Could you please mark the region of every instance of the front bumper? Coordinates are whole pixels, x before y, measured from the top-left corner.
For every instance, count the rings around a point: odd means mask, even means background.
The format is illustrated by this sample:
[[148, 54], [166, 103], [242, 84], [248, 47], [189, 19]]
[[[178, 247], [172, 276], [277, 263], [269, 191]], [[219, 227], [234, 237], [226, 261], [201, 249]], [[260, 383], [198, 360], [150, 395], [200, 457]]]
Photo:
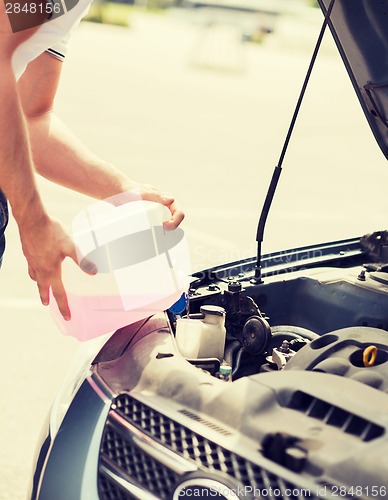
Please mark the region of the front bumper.
[[93, 377], [88, 377], [79, 388], [54, 440], [49, 437], [45, 440], [41, 448], [37, 467], [34, 476], [33, 492], [31, 498], [35, 500], [53, 500], [54, 496], [56, 500], [98, 500], [97, 475], [100, 443], [112, 399], [106, 394], [103, 387], [99, 386]]

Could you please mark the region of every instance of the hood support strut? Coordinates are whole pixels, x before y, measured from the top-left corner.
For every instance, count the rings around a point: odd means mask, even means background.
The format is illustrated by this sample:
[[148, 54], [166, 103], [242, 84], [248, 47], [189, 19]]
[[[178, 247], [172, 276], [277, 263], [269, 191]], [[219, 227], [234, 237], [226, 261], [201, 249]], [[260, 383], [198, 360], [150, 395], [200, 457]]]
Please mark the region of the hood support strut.
[[262, 247], [265, 225], [278, 183], [282, 169], [282, 166], [301, 106], [310, 78], [323, 38], [327, 26], [329, 21], [332, 10], [336, 0], [332, 0], [325, 15], [318, 39], [314, 49], [306, 75], [292, 118], [286, 137], [280, 156], [278, 163], [274, 170], [261, 213], [258, 225], [256, 238], [257, 244], [257, 257], [254, 278], [250, 279], [252, 284], [259, 284], [263, 283], [261, 261]]

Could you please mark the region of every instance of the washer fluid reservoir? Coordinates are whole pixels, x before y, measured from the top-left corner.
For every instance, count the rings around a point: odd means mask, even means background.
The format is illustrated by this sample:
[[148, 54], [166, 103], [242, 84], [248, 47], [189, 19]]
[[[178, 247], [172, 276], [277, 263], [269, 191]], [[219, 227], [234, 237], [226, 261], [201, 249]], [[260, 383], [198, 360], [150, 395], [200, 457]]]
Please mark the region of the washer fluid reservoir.
[[205, 305], [200, 308], [200, 314], [197, 314], [177, 319], [176, 334], [176, 340], [179, 351], [185, 357], [190, 359], [207, 358], [218, 358], [221, 362], [224, 356], [226, 332], [225, 325], [225, 311], [222, 307], [211, 305]]

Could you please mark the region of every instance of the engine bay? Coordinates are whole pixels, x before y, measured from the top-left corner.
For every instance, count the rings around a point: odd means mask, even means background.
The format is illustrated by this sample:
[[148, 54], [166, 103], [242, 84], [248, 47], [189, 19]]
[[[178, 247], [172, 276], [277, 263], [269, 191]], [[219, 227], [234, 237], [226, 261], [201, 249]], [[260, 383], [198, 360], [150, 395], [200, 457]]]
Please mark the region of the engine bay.
[[[385, 264], [387, 234], [379, 232], [361, 239], [359, 253], [352, 248], [339, 250], [336, 257], [328, 264], [322, 252], [322, 262], [308, 267], [306, 258], [283, 273], [269, 273], [263, 284], [252, 284], [250, 264], [245, 262], [245, 270], [240, 266], [203, 273], [191, 286], [184, 311], [179, 315], [169, 312], [176, 336], [179, 331], [179, 320], [183, 317], [193, 323], [191, 335], [198, 335], [198, 324], [207, 323], [209, 307], [224, 312], [225, 336], [223, 355], [213, 356], [215, 350], [206, 338], [202, 338], [201, 356], [193, 356], [194, 350], [181, 353], [193, 364], [219, 378], [236, 380], [242, 377], [267, 372], [285, 370], [306, 370], [323, 372], [350, 378], [384, 391], [388, 389], [388, 310], [386, 306], [388, 295], [388, 268]], [[222, 372], [228, 372], [226, 378]]]
[[[198, 477], [216, 478], [224, 484], [244, 484], [261, 492], [269, 485], [279, 491], [286, 484], [311, 492], [305, 497], [295, 495], [290, 498], [333, 498], [343, 491], [343, 498], [351, 498], [356, 488], [360, 498], [368, 498], [372, 487], [379, 498], [386, 496], [387, 417], [388, 361], [388, 276], [385, 257], [387, 233], [374, 234], [365, 238], [347, 240], [264, 256], [263, 283], [254, 282], [255, 260], [235, 263], [195, 274], [188, 295], [167, 311], [117, 331], [108, 341], [93, 362], [93, 380], [113, 395], [112, 418], [128, 418], [137, 429], [142, 429], [162, 446], [195, 464]], [[104, 453], [110, 454], [108, 443]], [[274, 498], [284, 498], [280, 492]], [[249, 494], [248, 498], [263, 497]]]

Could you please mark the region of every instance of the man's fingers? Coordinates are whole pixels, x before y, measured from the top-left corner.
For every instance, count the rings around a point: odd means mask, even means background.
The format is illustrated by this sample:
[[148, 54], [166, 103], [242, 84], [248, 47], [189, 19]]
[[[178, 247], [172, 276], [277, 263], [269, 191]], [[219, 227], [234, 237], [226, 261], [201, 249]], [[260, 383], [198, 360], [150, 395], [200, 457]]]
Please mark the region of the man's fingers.
[[170, 193], [166, 192], [162, 192], [153, 186], [145, 184], [147, 185], [143, 185], [139, 191], [140, 197], [145, 200], [157, 202], [169, 207], [174, 201], [174, 197]]
[[167, 230], [172, 230], [177, 228], [183, 220], [185, 216], [182, 210], [178, 206], [174, 198], [168, 193], [159, 193], [158, 197], [155, 198], [155, 200], [169, 208], [171, 215], [171, 220], [164, 222], [163, 226]]
[[70, 257], [76, 264], [79, 264], [78, 261], [76, 249], [74, 242], [71, 240], [68, 244], [65, 255], [66, 256]]
[[79, 262], [75, 245], [74, 246], [74, 242], [72, 248], [68, 253], [68, 256], [72, 258], [75, 263], [86, 273], [92, 275], [93, 275], [97, 274], [98, 270], [96, 265], [91, 261], [86, 258], [84, 258]]
[[77, 257], [75, 246], [74, 249], [74, 253], [69, 255], [80, 268], [86, 273], [90, 275], [94, 275], [98, 273], [98, 269], [94, 262], [86, 258], [82, 258], [81, 262], [78, 259], [78, 255]]
[[66, 292], [60, 277], [49, 280], [48, 279], [42, 280], [38, 280], [37, 284], [42, 304], [46, 306], [49, 304], [50, 294], [50, 284], [52, 291], [53, 295], [56, 301], [60, 312], [65, 320], [70, 320], [71, 316], [68, 304]]
[[70, 310], [68, 304], [66, 292], [62, 282], [60, 278], [59, 278], [54, 281], [52, 281], [51, 286], [52, 292], [55, 299], [57, 303], [59, 310], [66, 321], [70, 320], [71, 318]]
[[36, 281], [36, 273], [34, 269], [30, 267], [28, 269], [28, 273], [30, 277], [33, 281]]
[[91, 261], [86, 258], [83, 258], [79, 264], [80, 268], [86, 273], [90, 275], [94, 275], [97, 274], [98, 270], [97, 266]]
[[36, 279], [38, 288], [41, 301], [44, 306], [47, 306], [49, 303], [49, 283], [46, 281], [41, 281], [37, 280]]
[[169, 206], [169, 208], [172, 216], [170, 220], [165, 222], [164, 223], [163, 225], [166, 230], [172, 230], [177, 228], [183, 220], [185, 216], [183, 212], [177, 206], [176, 201]]
[[169, 207], [173, 204], [175, 200], [173, 196], [168, 193], [161, 193], [161, 203]]
[[28, 263], [28, 269], [30, 277], [37, 282], [40, 298], [43, 305], [48, 305], [50, 300], [50, 286], [59, 309], [65, 320], [70, 320], [70, 311], [68, 305], [66, 293], [62, 282], [61, 273], [61, 268], [63, 260], [68, 256], [77, 261], [76, 251], [73, 241], [58, 221], [55, 221], [44, 214], [40, 218], [37, 224], [32, 224], [29, 220], [24, 224], [19, 224], [19, 229], [23, 251]]
[[[166, 230], [172, 230], [177, 228], [184, 218], [184, 213], [178, 208], [174, 197], [168, 192], [159, 190], [152, 185], [144, 184], [138, 184], [132, 191], [135, 195], [132, 199], [127, 197], [131, 194], [131, 190], [125, 193], [125, 198], [122, 198], [122, 202], [135, 201], [139, 198], [135, 197], [140, 195], [140, 199], [159, 203], [169, 208], [171, 215], [171, 219], [163, 224]], [[119, 205], [117, 201], [113, 204]]]

